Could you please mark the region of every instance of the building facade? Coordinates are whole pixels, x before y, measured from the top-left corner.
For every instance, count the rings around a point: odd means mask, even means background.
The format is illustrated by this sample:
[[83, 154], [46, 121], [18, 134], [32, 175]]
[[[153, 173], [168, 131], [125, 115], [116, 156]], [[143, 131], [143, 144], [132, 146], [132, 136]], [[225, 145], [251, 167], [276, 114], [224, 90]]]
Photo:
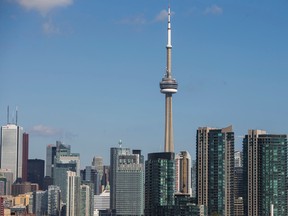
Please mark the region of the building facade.
[[161, 152], [159, 153], [152, 153], [148, 154], [148, 159], [145, 163], [145, 215], [158, 215], [159, 212], [156, 212], [160, 209], [166, 209], [167, 212], [169, 209], [173, 208], [174, 204], [175, 180], [175, 154], [171, 152]]
[[208, 215], [219, 214], [217, 215], [229, 216], [234, 215], [234, 133], [232, 130], [232, 126], [220, 129], [201, 127], [197, 130], [196, 152], [197, 162], [197, 191], [198, 205], [206, 206], [208, 211]]
[[59, 186], [54, 185], [50, 185], [49, 184], [47, 193], [48, 195], [48, 206], [47, 211], [49, 216], [58, 216], [60, 215], [61, 205], [60, 207], [61, 201], [61, 197], [60, 195], [61, 191]]
[[192, 195], [191, 180], [191, 157], [188, 151], [181, 151], [181, 152], [177, 154], [175, 160], [176, 165], [175, 167], [176, 173], [175, 171], [176, 188], [175, 188], [177, 193], [178, 192], [188, 194], [191, 196]]
[[29, 159], [28, 162], [28, 175], [27, 180], [32, 183], [36, 183], [39, 185], [39, 189], [42, 190], [43, 190], [44, 171], [45, 165], [45, 161], [40, 159]]
[[265, 216], [274, 215], [274, 216], [287, 215], [287, 172], [287, 135], [277, 134], [268, 134], [264, 131], [256, 130], [249, 130], [248, 133], [243, 140], [243, 149], [244, 165], [243, 169], [244, 175], [243, 174], [244, 182], [244, 207], [245, 215], [261, 215]]
[[111, 181], [113, 178], [113, 182], [111, 182], [111, 190], [113, 187], [113, 192], [110, 193], [110, 201], [115, 207], [113, 208], [109, 207], [118, 215], [144, 215], [144, 164], [140, 162], [141, 154], [134, 154], [130, 152], [130, 149], [124, 149], [120, 148], [111, 148], [110, 152], [112, 157], [110, 166], [111, 168]]
[[8, 169], [12, 171], [13, 175], [13, 182], [18, 178], [22, 178], [22, 174], [23, 154], [23, 128], [15, 124], [9, 124], [5, 126], [2, 126], [1, 129], [1, 161], [0, 165], [1, 169]]

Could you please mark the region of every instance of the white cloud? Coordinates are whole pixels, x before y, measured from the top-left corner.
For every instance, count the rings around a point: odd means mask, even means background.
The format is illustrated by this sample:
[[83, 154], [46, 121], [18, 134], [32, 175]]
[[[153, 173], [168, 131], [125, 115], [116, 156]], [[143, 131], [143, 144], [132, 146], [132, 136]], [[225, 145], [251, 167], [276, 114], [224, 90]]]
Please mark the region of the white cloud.
[[62, 131], [59, 129], [54, 128], [47, 126], [43, 125], [39, 124], [41, 125], [36, 125], [32, 127], [29, 131], [29, 133], [30, 133], [37, 136], [51, 137], [60, 136], [62, 135]]
[[45, 15], [51, 10], [58, 7], [63, 7], [68, 6], [73, 3], [73, 0], [16, 0], [18, 4], [19, 4], [23, 7], [30, 10], [35, 10], [39, 12], [43, 15]]
[[[166, 21], [168, 16], [168, 11], [164, 9], [162, 10], [156, 15], [155, 20], [157, 22], [162, 21]], [[171, 15], [174, 15], [174, 12], [171, 12]]]
[[122, 24], [142, 25], [146, 23], [146, 19], [144, 18], [143, 14], [141, 14], [133, 17], [125, 18], [121, 20], [120, 21], [121, 25]]
[[159, 14], [156, 16], [155, 21], [161, 21], [166, 20], [168, 15], [168, 10], [167, 12], [164, 8], [163, 10], [161, 10]]
[[34, 136], [45, 137], [50, 137], [58, 139], [61, 138], [68, 139], [70, 140], [76, 137], [77, 137], [77, 135], [71, 132], [68, 132], [61, 129], [48, 126], [40, 124], [34, 126], [28, 130], [28, 133]]
[[43, 32], [46, 34], [58, 34], [60, 33], [60, 29], [53, 24], [51, 20], [47, 20], [49, 21], [44, 22], [42, 25]]
[[207, 14], [215, 15], [219, 15], [223, 13], [223, 9], [220, 7], [216, 5], [212, 5], [212, 6], [206, 8], [204, 12], [204, 14], [209, 15]]

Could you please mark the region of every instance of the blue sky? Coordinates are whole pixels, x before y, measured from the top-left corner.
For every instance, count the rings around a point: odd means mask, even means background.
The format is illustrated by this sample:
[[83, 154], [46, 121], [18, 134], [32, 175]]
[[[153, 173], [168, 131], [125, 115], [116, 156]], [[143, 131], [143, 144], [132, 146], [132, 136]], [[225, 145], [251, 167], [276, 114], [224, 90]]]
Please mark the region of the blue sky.
[[[159, 83], [165, 71], [166, 63], [167, 23], [167, 0], [124, 0], [120, 1], [110, 0], [0, 0], [0, 125], [6, 125], [6, 109], [9, 104], [11, 113], [18, 105], [19, 115], [18, 122], [30, 135], [30, 158], [45, 158], [46, 145], [52, 143], [59, 139], [72, 146], [72, 151], [81, 153], [81, 166], [89, 165], [94, 155], [103, 156], [106, 165], [109, 161], [109, 149], [116, 146], [120, 138], [123, 142], [123, 146], [135, 149], [142, 149], [145, 156], [150, 152], [163, 151], [164, 139], [164, 97], [159, 90]], [[172, 74], [179, 83], [178, 93], [173, 96], [175, 151], [188, 150], [195, 160], [195, 136], [198, 126], [225, 127], [232, 123], [236, 138], [236, 149], [241, 149], [241, 137], [250, 129], [263, 129], [270, 133], [287, 133], [288, 109], [287, 93], [288, 51], [288, 2], [283, 0], [271, 1], [244, 0], [240, 1], [219, 0], [215, 1], [171, 0], [172, 20]]]

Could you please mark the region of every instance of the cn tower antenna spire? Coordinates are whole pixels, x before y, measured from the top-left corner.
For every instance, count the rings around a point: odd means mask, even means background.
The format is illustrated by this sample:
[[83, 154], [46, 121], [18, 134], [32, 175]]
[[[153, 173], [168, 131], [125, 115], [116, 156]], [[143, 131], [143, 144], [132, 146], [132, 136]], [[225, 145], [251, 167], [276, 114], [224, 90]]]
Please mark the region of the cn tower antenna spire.
[[165, 94], [165, 134], [164, 151], [167, 152], [174, 152], [174, 145], [172, 115], [172, 94], [177, 93], [178, 84], [175, 79], [172, 78], [172, 69], [171, 65], [172, 61], [172, 49], [171, 28], [171, 12], [170, 5], [169, 3], [168, 12], [168, 19], [167, 40], [167, 44], [166, 49], [167, 53], [166, 56], [167, 58], [166, 73], [161, 82], [160, 83], [160, 89], [161, 93]]

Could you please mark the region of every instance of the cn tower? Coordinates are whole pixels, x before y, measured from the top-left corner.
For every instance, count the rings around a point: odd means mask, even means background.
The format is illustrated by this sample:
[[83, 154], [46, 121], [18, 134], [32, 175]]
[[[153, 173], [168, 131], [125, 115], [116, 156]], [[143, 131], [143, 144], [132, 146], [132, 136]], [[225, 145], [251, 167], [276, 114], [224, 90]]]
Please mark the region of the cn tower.
[[171, 18], [170, 6], [168, 9], [168, 40], [166, 48], [167, 54], [167, 61], [166, 72], [160, 83], [160, 89], [161, 93], [165, 94], [165, 135], [164, 152], [174, 152], [173, 130], [172, 113], [172, 94], [176, 93], [177, 91], [178, 84], [175, 79], [172, 78], [171, 65], [172, 44], [171, 43], [171, 29], [170, 16]]

